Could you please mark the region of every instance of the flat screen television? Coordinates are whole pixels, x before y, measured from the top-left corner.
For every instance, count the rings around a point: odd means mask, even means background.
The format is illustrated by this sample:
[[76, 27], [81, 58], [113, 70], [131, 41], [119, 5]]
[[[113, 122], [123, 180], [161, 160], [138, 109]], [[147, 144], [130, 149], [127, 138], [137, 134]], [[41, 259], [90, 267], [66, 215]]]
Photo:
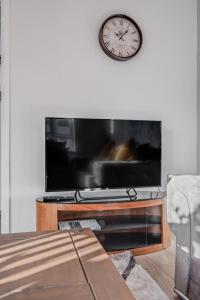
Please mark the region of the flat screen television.
[[46, 118], [46, 151], [46, 192], [74, 190], [116, 188], [145, 187], [160, 186], [161, 182], [161, 121], [155, 121], [126, 120], [112, 119], [55, 118], [54, 118]]

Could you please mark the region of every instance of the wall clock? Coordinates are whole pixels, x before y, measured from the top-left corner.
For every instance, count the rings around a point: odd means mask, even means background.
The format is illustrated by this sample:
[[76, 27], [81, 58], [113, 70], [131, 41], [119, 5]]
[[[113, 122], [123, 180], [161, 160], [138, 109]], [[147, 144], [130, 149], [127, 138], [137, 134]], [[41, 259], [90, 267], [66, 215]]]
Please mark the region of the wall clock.
[[106, 54], [110, 57], [116, 60], [123, 61], [127, 60], [131, 58], [137, 54], [141, 47], [142, 43], [142, 33], [139, 27], [135, 21], [129, 17], [125, 15], [121, 14], [117, 14], [111, 16], [104, 21], [100, 29], [99, 34], [99, 40], [101, 47]]

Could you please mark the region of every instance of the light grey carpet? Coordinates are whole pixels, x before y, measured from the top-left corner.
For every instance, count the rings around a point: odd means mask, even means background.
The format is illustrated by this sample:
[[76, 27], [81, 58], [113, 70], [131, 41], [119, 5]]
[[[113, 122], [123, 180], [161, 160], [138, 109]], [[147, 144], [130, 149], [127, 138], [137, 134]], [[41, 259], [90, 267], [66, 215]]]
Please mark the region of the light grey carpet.
[[136, 299], [137, 300], [169, 300], [169, 299], [161, 289], [158, 285], [148, 273], [148, 272], [144, 270], [141, 266], [135, 263], [135, 260], [131, 252], [127, 251], [128, 252], [118, 253], [120, 254], [111, 255], [111, 259], [116, 268], [120, 274], [121, 274], [132, 293]]

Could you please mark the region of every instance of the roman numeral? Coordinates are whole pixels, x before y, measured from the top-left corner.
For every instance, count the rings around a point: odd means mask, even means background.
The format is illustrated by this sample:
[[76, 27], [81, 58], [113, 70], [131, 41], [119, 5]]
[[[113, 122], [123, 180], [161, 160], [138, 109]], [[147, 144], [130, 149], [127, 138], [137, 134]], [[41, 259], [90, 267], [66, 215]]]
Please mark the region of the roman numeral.
[[109, 40], [108, 42], [105, 42], [105, 46], [108, 47], [110, 44]]
[[115, 49], [113, 47], [111, 50], [112, 53], [115, 53]]
[[130, 33], [133, 34], [134, 34], [138, 31], [134, 31], [132, 32]]
[[116, 24], [114, 20], [112, 20], [112, 23], [115, 27], [116, 25]]
[[108, 38], [108, 35], [104, 34], [103, 36], [104, 38]]
[[120, 21], [120, 25], [123, 26], [123, 19], [121, 17]]
[[131, 48], [136, 51], [137, 50], [133, 45]]
[[122, 57], [122, 54], [119, 50], [119, 57]]
[[133, 42], [137, 42], [138, 44], [139, 40], [133, 39]]
[[104, 27], [109, 30], [111, 29], [107, 26]]

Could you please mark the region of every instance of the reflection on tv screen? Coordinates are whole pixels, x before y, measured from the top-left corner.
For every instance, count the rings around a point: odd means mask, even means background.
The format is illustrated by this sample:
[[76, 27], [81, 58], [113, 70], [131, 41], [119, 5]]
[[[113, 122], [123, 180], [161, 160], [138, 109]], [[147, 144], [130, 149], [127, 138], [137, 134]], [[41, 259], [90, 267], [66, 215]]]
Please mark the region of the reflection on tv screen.
[[73, 190], [93, 188], [118, 188], [159, 186], [161, 179], [161, 121], [142, 121], [124, 120], [102, 119], [46, 118], [46, 191], [58, 191]]

